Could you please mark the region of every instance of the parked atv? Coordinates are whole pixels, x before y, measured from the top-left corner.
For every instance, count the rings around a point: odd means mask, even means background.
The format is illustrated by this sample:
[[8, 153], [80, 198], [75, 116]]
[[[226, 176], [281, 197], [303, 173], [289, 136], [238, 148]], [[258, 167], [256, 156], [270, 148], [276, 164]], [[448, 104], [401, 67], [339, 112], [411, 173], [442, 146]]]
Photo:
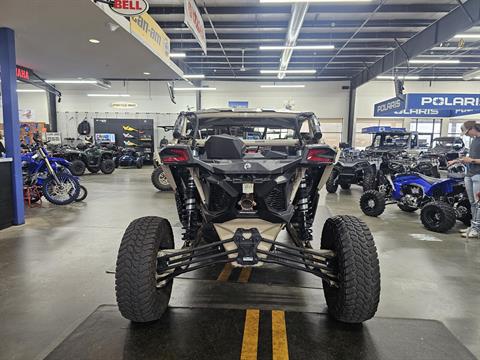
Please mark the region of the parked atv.
[[144, 160], [144, 156], [140, 153], [132, 149], [123, 149], [123, 154], [119, 159], [119, 166], [124, 167], [135, 167], [139, 169], [143, 168]]
[[[172, 290], [173, 278], [199, 268], [228, 263], [239, 268], [259, 267], [268, 264], [277, 264], [294, 270], [312, 273], [322, 280], [329, 314], [339, 321], [347, 323], [361, 323], [373, 317], [377, 309], [380, 292], [380, 272], [377, 252], [372, 234], [365, 223], [353, 216], [335, 216], [325, 222], [321, 238], [321, 249], [313, 249], [311, 243], [313, 221], [316, 213], [320, 190], [330, 175], [336, 156], [336, 150], [320, 142], [322, 136], [317, 118], [311, 113], [280, 112], [239, 109], [181, 113], [175, 124], [174, 137], [179, 143], [163, 148], [160, 155], [175, 195], [178, 212], [183, 229], [183, 247], [176, 250], [171, 224], [167, 219], [154, 216], [140, 218], [130, 224], [122, 239], [116, 265], [116, 296], [119, 309], [124, 317], [135, 322], [148, 322], [160, 319], [167, 308]], [[286, 227], [293, 243], [287, 244], [276, 240], [281, 230]]]
[[79, 171], [82, 175], [85, 171], [85, 167], [90, 173], [97, 173], [100, 171], [105, 174], [112, 174], [115, 169], [115, 163], [113, 159], [113, 151], [94, 145], [78, 145], [77, 147], [82, 151], [80, 156], [78, 160], [83, 161], [83, 172], [79, 167]]
[[[449, 231], [455, 224], [457, 219], [469, 227], [471, 219], [471, 213], [470, 206], [462, 178], [450, 178], [442, 180], [417, 173], [404, 173], [391, 176], [385, 176], [379, 187], [380, 191], [373, 190], [365, 192], [360, 199], [360, 206], [365, 215], [375, 217], [379, 216], [384, 212], [386, 205], [395, 204], [404, 212], [413, 212], [421, 208], [421, 222], [428, 230], [443, 233]], [[462, 174], [462, 172], [452, 169], [451, 173]]]

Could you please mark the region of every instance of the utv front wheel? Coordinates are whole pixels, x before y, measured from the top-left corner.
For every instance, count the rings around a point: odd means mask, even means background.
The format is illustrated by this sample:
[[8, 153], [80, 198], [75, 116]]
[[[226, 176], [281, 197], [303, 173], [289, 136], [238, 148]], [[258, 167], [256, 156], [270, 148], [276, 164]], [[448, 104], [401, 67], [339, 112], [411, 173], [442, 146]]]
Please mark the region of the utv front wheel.
[[371, 190], [366, 192], [361, 196], [360, 201], [360, 207], [365, 215], [373, 217], [377, 217], [381, 215], [385, 211], [386, 203], [385, 196], [383, 193], [373, 190]]
[[80, 176], [84, 175], [86, 168], [86, 166], [84, 162], [80, 160], [77, 159], [72, 161], [70, 166], [69, 169], [74, 176]]
[[339, 174], [337, 170], [333, 170], [329, 178], [326, 183], [326, 189], [328, 193], [336, 193], [338, 189], [338, 184], [336, 180]]
[[380, 294], [380, 271], [377, 251], [372, 234], [366, 224], [354, 216], [336, 216], [327, 220], [323, 229], [321, 241], [321, 248], [333, 251], [337, 255], [332, 261], [332, 267], [336, 270], [337, 278], [337, 285], [332, 285], [323, 280], [324, 292], [330, 315], [337, 320], [346, 323], [361, 323], [373, 317], [377, 310]]
[[111, 159], [106, 159], [102, 161], [100, 165], [100, 169], [102, 172], [103, 173], [108, 175], [113, 173], [115, 169], [115, 162]]
[[174, 240], [171, 226], [167, 219], [156, 217], [145, 217], [133, 221], [127, 229], [121, 242], [117, 260], [115, 282], [117, 303], [122, 316], [134, 322], [151, 322], [159, 319], [166, 310], [171, 294], [173, 280], [157, 284], [157, 258], [161, 250], [174, 249]]
[[456, 222], [456, 214], [454, 208], [448, 204], [440, 201], [438, 201], [429, 203], [422, 208], [421, 215], [421, 219], [422, 223], [427, 229], [431, 231], [440, 233], [444, 233], [448, 231], [453, 228]]

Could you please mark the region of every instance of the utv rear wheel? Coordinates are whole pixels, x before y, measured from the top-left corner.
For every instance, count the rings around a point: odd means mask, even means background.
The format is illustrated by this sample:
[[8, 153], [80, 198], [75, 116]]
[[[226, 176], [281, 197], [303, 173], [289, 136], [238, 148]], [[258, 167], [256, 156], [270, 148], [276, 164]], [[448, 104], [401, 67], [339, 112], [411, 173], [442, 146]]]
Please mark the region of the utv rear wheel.
[[377, 177], [375, 173], [376, 172], [368, 171], [364, 173], [363, 184], [363, 190], [364, 192], [377, 189]]
[[338, 184], [336, 180], [339, 174], [337, 170], [333, 170], [329, 178], [326, 183], [326, 189], [328, 193], [336, 193], [338, 189]]
[[163, 284], [157, 284], [157, 257], [162, 250], [174, 248], [174, 240], [171, 226], [167, 219], [156, 217], [145, 217], [133, 221], [127, 229], [122, 239], [117, 259], [115, 281], [117, 303], [122, 316], [134, 322], [151, 322], [159, 319], [166, 310], [171, 294], [173, 281], [171, 280]]
[[100, 165], [100, 170], [105, 174], [110, 174], [114, 172], [115, 168], [115, 162], [111, 159], [106, 159], [102, 161]]
[[74, 176], [80, 176], [84, 175], [86, 168], [86, 166], [84, 162], [80, 160], [77, 159], [72, 161], [70, 166], [69, 169]]
[[448, 231], [453, 228], [456, 222], [456, 214], [454, 208], [450, 205], [444, 202], [437, 201], [429, 203], [422, 208], [421, 215], [421, 220], [423, 225], [429, 230], [435, 232], [444, 233]]
[[160, 166], [159, 168], [157, 168], [153, 171], [151, 176], [151, 180], [156, 189], [160, 191], [168, 191], [172, 190], [163, 170]]
[[371, 190], [366, 192], [361, 196], [360, 201], [360, 207], [364, 214], [368, 216], [374, 217], [378, 217], [385, 211], [386, 203], [385, 195], [382, 193], [375, 190]]
[[380, 271], [377, 251], [372, 234], [366, 224], [354, 216], [336, 216], [327, 220], [323, 229], [320, 248], [331, 250], [337, 255], [331, 262], [337, 273], [337, 286], [330, 285], [327, 281], [323, 281], [324, 292], [330, 315], [338, 321], [349, 323], [361, 323], [372, 318], [376, 313], [379, 301], [380, 291]]

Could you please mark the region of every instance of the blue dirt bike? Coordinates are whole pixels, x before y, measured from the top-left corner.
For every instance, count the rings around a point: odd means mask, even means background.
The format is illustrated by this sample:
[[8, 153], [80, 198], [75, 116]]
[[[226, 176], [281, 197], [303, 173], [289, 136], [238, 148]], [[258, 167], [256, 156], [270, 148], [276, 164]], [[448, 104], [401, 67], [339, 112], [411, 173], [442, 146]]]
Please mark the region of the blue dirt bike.
[[471, 209], [463, 181], [465, 170], [462, 165], [449, 168], [449, 178], [445, 179], [432, 178], [418, 173], [402, 173], [392, 176], [380, 176], [379, 191], [373, 190], [365, 192], [360, 199], [360, 206], [365, 215], [375, 217], [379, 216], [384, 212], [386, 205], [395, 204], [404, 212], [413, 212], [421, 208], [420, 217], [423, 225], [430, 231], [443, 233], [449, 231], [458, 220], [469, 226], [471, 221]]
[[30, 193], [30, 201], [35, 202], [40, 200], [42, 195], [50, 202], [57, 205], [66, 205], [76, 201], [82, 201], [86, 196], [86, 189], [80, 185], [78, 179], [71, 174], [69, 170], [70, 163], [64, 159], [49, 157], [47, 152], [42, 143], [37, 140], [33, 152], [22, 155], [22, 159], [23, 179], [25, 188], [36, 189]]

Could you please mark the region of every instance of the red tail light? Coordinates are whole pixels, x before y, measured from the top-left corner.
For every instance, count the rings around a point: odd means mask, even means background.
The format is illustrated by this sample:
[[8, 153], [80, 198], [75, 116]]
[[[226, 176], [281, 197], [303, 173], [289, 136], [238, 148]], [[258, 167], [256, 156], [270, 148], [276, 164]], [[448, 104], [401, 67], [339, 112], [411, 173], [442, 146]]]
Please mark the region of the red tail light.
[[189, 154], [187, 150], [188, 149], [174, 148], [167, 148], [162, 151], [160, 155], [163, 163], [167, 164], [172, 163], [181, 163], [188, 162], [189, 160]]
[[334, 155], [330, 149], [325, 149], [322, 148], [318, 149], [310, 149], [307, 154], [307, 161], [326, 164], [330, 164], [334, 162]]

